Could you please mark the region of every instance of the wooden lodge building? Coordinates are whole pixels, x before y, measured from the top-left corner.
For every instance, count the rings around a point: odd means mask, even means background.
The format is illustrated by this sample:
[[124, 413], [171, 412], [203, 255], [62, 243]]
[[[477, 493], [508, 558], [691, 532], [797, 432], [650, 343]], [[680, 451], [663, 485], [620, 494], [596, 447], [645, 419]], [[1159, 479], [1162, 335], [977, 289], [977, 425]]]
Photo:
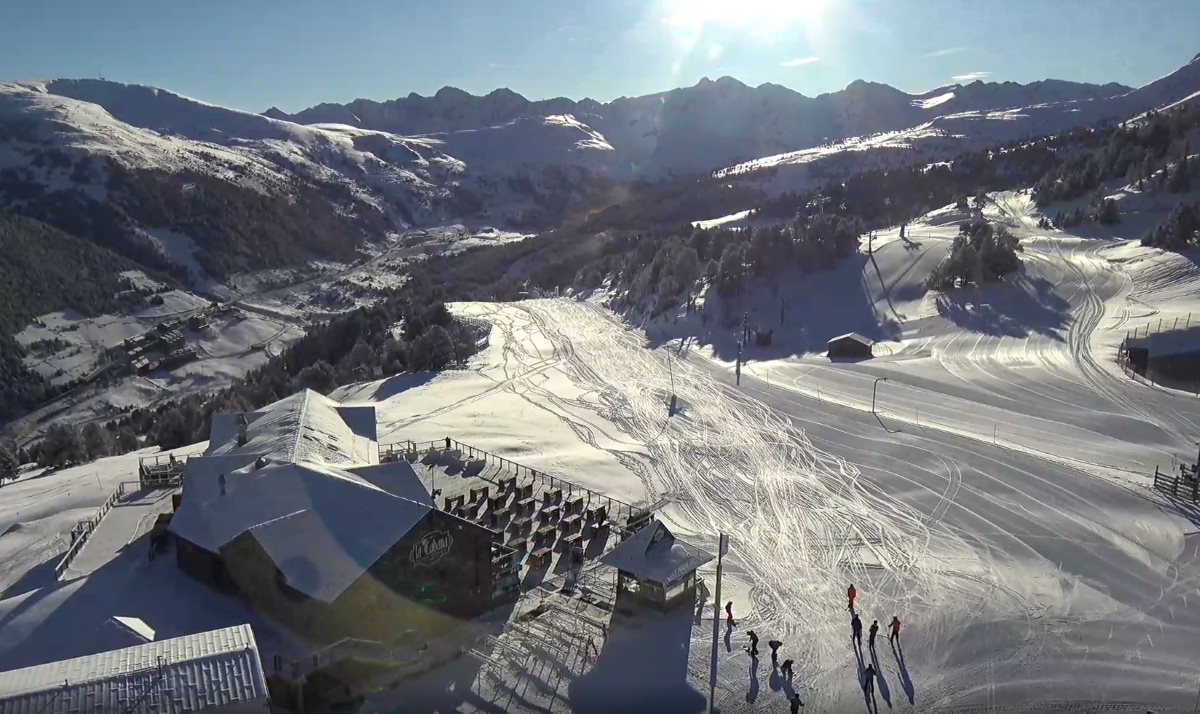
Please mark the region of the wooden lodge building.
[[236, 594], [280, 624], [313, 641], [327, 643], [350, 637], [393, 642], [432, 638], [491, 608], [498, 591], [493, 566], [495, 531], [439, 509], [407, 461], [379, 464], [374, 407], [344, 407], [314, 392], [303, 391], [253, 413], [213, 415], [208, 451], [187, 461], [180, 504], [169, 525], [176, 538], [177, 565], [189, 575], [217, 589]]

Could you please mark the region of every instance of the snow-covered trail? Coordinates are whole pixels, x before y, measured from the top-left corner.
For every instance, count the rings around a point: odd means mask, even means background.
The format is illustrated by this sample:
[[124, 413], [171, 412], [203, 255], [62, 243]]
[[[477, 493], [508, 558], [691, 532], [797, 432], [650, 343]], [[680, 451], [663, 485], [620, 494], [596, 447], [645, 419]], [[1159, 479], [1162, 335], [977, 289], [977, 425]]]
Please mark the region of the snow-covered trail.
[[[1121, 374], [1115, 363], [1116, 349], [1127, 332], [1146, 323], [1170, 301], [1195, 306], [1195, 266], [1181, 258], [1134, 271], [1110, 255], [1126, 248], [1123, 241], [1086, 239], [1036, 227], [1027, 196], [1000, 193], [989, 217], [1004, 222], [1023, 239], [1025, 268], [1014, 281], [982, 290], [926, 296], [922, 314], [902, 323], [903, 341], [882, 346], [883, 357], [859, 363], [831, 363], [821, 356], [751, 363], [747, 371], [773, 383], [827, 401], [869, 410], [874, 396], [878, 411], [903, 422], [993, 442], [1081, 466], [1091, 472], [1141, 483], [1158, 467], [1169, 471], [1179, 459], [1192, 459], [1200, 429], [1200, 398], [1138, 384]], [[900, 243], [888, 242], [877, 249], [878, 264], [897, 274], [916, 261]], [[875, 389], [878, 377], [889, 378]]]
[[[644, 482], [648, 500], [668, 499], [666, 518], [711, 547], [718, 531], [733, 534], [727, 581], [742, 612], [752, 606], [748, 627], [785, 641], [809, 702], [850, 707], [858, 700], [856, 660], [849, 645], [844, 590], [855, 581], [866, 620], [900, 614], [905, 621], [905, 666], [882, 647], [879, 659], [894, 707], [908, 710], [907, 691], [912, 688], [916, 708], [1029, 702], [1049, 697], [1096, 701], [1184, 701], [1193, 673], [1182, 670], [1188, 640], [1200, 632], [1200, 613], [1187, 610], [1186, 596], [1200, 584], [1195, 538], [1184, 538], [1185, 522], [1160, 510], [1143, 493], [1050, 461], [937, 430], [882, 423], [863, 410], [826, 404], [747, 375], [740, 390], [725, 369], [704, 360], [678, 359], [669, 349], [646, 350], [645, 337], [589, 303], [554, 300], [461, 306], [462, 311], [494, 322], [493, 345], [501, 343], [502, 364], [487, 370], [499, 389], [511, 391], [569, 424], [584, 441], [609, 451]], [[744, 705], [746, 671], [734, 653], [723, 658], [718, 696], [727, 711]], [[707, 646], [702, 633], [691, 649], [696, 671], [707, 671]], [[683, 412], [667, 418], [669, 394], [678, 394]]]

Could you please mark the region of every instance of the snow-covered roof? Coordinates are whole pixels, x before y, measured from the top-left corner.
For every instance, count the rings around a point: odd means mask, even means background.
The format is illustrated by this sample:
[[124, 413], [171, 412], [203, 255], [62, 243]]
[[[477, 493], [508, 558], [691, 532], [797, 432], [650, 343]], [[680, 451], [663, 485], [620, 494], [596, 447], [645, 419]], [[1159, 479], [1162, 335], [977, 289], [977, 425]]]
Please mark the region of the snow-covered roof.
[[[180, 505], [169, 527], [177, 535], [213, 553], [249, 530], [284, 574], [312, 570], [312, 574], [287, 580], [292, 587], [314, 598], [331, 602], [430, 511], [433, 504], [400, 497], [350, 472], [314, 462], [288, 463], [271, 462], [260, 469], [253, 463], [234, 471], [219, 471], [204, 462], [213, 457], [195, 457], [188, 462]], [[222, 496], [218, 477], [225, 473], [225, 492]]]
[[[207, 453], [187, 461], [181, 503], [169, 527], [179, 537], [213, 553], [249, 531], [295, 589], [324, 602], [334, 600], [398, 541], [434, 507], [432, 498], [408, 462], [378, 463], [374, 406], [345, 407], [308, 389], [252, 413], [214, 416]], [[236, 438], [244, 416], [247, 442], [239, 446]]]
[[655, 521], [634, 533], [600, 558], [602, 563], [634, 575], [639, 578], [665, 584], [674, 583], [699, 567], [711, 561], [714, 556], [675, 537], [663, 523]]
[[204, 711], [238, 704], [265, 705], [268, 695], [264, 673], [251, 626], [241, 625], [0, 673], [0, 714], [67, 714], [73, 712], [113, 712], [134, 711], [140, 714], [179, 714]]
[[[256, 412], [214, 415], [210, 432], [210, 443], [206, 454], [219, 455], [250, 453], [288, 462], [311, 461], [330, 464], [369, 463], [377, 458], [374, 406], [343, 407], [332, 400], [311, 390], [304, 390], [280, 400]], [[240, 416], [246, 419], [247, 444], [239, 446], [237, 440]]]
[[434, 501], [428, 489], [422, 482], [410, 463], [400, 460], [387, 463], [349, 468], [348, 472], [391, 494], [434, 507]]
[[852, 332], [834, 337], [829, 340], [827, 344], [831, 344], [837, 342], [845, 340], [852, 340], [867, 346], [872, 346], [874, 341], [856, 332]]

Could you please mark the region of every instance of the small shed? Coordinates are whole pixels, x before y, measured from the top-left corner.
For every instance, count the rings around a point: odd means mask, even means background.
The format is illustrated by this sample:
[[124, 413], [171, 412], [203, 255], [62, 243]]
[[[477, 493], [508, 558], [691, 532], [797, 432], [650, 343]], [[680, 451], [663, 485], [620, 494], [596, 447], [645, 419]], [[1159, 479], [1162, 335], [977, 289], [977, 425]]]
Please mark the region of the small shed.
[[873, 356], [873, 340], [855, 332], [851, 332], [830, 339], [827, 344], [827, 353], [830, 358], [869, 358]]
[[618, 598], [629, 597], [662, 609], [673, 607], [693, 597], [696, 586], [696, 569], [714, 559], [713, 555], [674, 536], [662, 522], [654, 521], [634, 533], [600, 558], [601, 562], [618, 570], [617, 592]]

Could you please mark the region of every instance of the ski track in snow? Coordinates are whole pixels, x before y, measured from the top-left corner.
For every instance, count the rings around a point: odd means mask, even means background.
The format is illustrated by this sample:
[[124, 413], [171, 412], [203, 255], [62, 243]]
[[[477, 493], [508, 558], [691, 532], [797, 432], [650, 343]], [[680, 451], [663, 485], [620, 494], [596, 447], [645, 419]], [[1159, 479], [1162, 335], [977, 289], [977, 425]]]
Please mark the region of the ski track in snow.
[[[878, 664], [897, 710], [1031, 707], [1040, 700], [1062, 700], [1048, 711], [1066, 711], [1081, 701], [1116, 710], [1140, 700], [1181, 705], [1194, 692], [1183, 644], [1200, 633], [1200, 615], [1187, 609], [1187, 595], [1200, 584], [1200, 567], [1178, 519], [1161, 510], [1145, 487], [1112, 480], [1113, 466], [1085, 456], [1108, 436], [1092, 427], [1055, 421], [1068, 410], [1101, 410], [1155, 424], [1173, 441], [1186, 440], [1196, 413], [1173, 396], [1162, 402], [1138, 385], [1124, 383], [1095, 356], [1094, 336], [1132, 289], [1132, 280], [1100, 255], [1105, 243], [1068, 245], [1049, 237], [1036, 243], [1062, 263], [1065, 280], [1055, 289], [1070, 296], [1071, 312], [1060, 336], [1017, 338], [957, 332], [933, 348], [946, 370], [976, 390], [983, 381], [997, 403], [1007, 403], [1009, 439], [1024, 436], [1020, 417], [1029, 415], [1080, 440], [1063, 454], [1051, 454], [1045, 443], [992, 445], [943, 429], [883, 423], [860, 407], [816, 402], [793, 379], [787, 390], [746, 373], [739, 388], [725, 368], [666, 349], [648, 349], [644, 335], [590, 302], [533, 300], [507, 305], [465, 304], [458, 310], [492, 322], [504, 363], [489, 375], [497, 386], [562, 419], [584, 443], [607, 450], [644, 483], [648, 503], [666, 499], [665, 519], [714, 551], [716, 532], [733, 534], [725, 585], [750, 596], [734, 608], [765, 638], [782, 638], [807, 704], [849, 706], [860, 701], [845, 609], [845, 586], [856, 582], [863, 619], [885, 622], [896, 612], [905, 620], [905, 652], [917, 699], [907, 702], [897, 660], [881, 646]], [[721, 665], [717, 698], [726, 712], [756, 707], [743, 701], [747, 673], [731, 662]], [[693, 682], [707, 667], [709, 639], [703, 626], [692, 643]], [[567, 398], [549, 372], [567, 375], [576, 393]], [[816, 368], [818, 373], [863, 379], [854, 369]], [[682, 410], [668, 419], [667, 404], [674, 392]]]

